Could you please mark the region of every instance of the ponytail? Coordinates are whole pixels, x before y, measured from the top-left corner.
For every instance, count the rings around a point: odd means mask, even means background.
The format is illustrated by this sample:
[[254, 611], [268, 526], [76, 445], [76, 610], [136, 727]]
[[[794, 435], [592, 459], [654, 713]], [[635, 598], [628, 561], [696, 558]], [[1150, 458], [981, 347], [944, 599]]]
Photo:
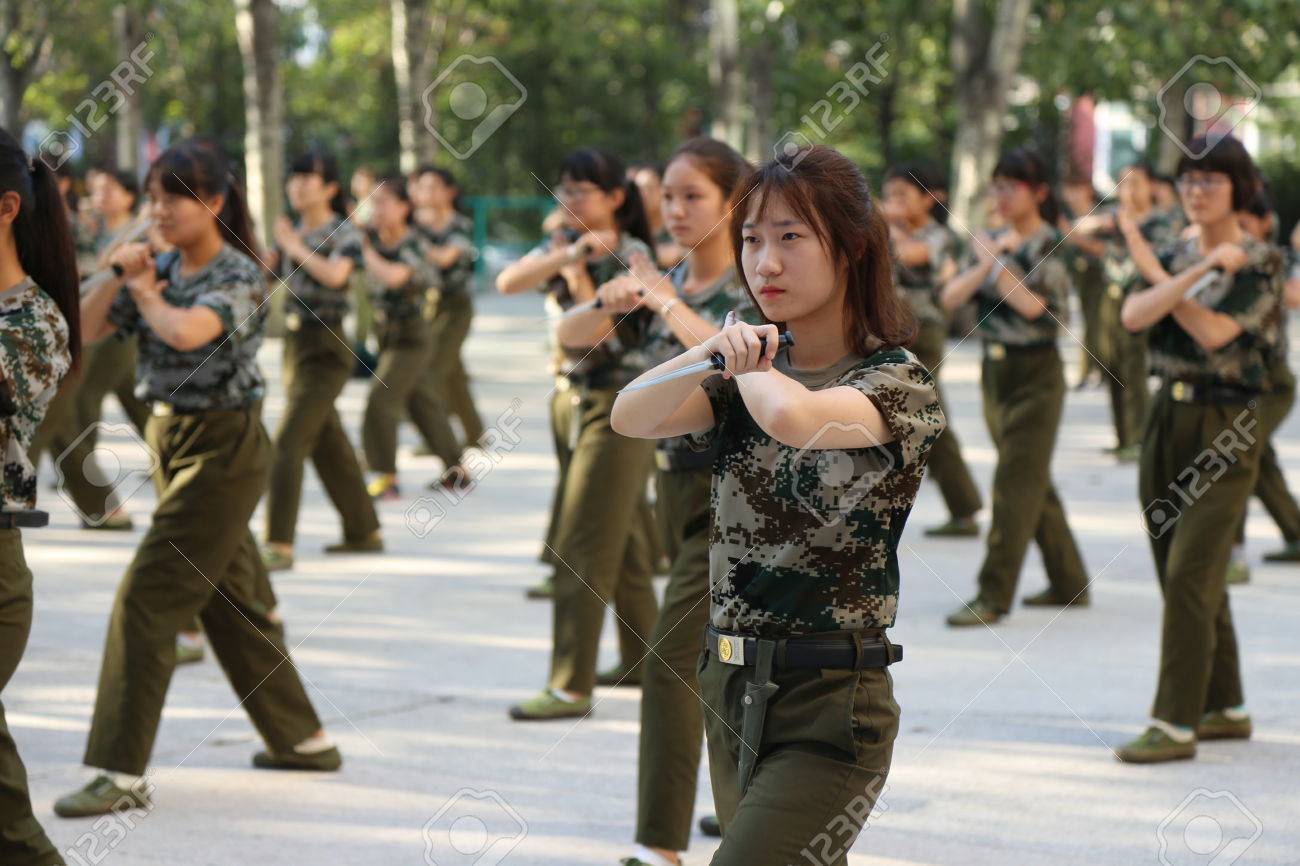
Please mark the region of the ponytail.
[[623, 205], [616, 211], [615, 216], [617, 223], [623, 232], [639, 239], [653, 250], [654, 242], [645, 208], [638, 188], [634, 181], [627, 179], [624, 183], [625, 198]]
[[78, 369], [81, 353], [79, 281], [74, 244], [67, 211], [54, 172], [43, 160], [28, 157], [16, 140], [6, 131], [0, 129], [0, 192], [15, 191], [22, 202], [12, 228], [20, 266], [55, 303], [66, 321], [73, 370]]

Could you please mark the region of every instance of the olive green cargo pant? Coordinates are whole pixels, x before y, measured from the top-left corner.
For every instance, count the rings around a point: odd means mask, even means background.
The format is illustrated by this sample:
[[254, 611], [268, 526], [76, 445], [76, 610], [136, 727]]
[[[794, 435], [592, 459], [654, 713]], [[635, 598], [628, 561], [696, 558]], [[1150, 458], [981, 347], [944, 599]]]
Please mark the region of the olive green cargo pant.
[[[937, 483], [952, 518], [967, 518], [976, 514], [983, 506], [978, 488], [963, 458], [954, 427], [950, 424], [930, 448], [927, 466], [927, 475]], [[947, 324], [923, 323], [912, 348], [920, 361], [931, 373], [942, 406], [943, 398], [939, 385], [940, 369], [945, 352]]]
[[29, 446], [29, 460], [38, 467], [41, 454], [48, 451], [55, 470], [60, 493], [70, 499], [84, 522], [99, 523], [118, 505], [111, 494], [113, 483], [100, 484], [96, 481], [112, 481], [104, 477], [90, 478], [84, 468], [94, 464], [94, 444], [92, 435], [82, 435], [87, 429], [79, 423], [77, 412], [77, 393], [80, 386], [80, 375], [66, 377], [53, 399]]
[[1076, 541], [1051, 477], [1051, 461], [1064, 402], [1065, 388], [1061, 358], [1055, 346], [1025, 349], [1002, 349], [999, 344], [986, 344], [982, 370], [982, 387], [985, 419], [998, 454], [992, 489], [992, 512], [985, 559], [978, 576], [980, 597], [993, 611], [1009, 612], [1030, 541], [1036, 542], [1042, 555], [1048, 580], [1058, 597], [1072, 599], [1087, 589], [1088, 580]]
[[[441, 393], [449, 413], [460, 420], [466, 446], [475, 443], [482, 437], [484, 427], [469, 386], [469, 377], [462, 361], [462, 349], [471, 327], [474, 314], [473, 296], [467, 292], [459, 295], [444, 295], [440, 298], [438, 312], [434, 320], [435, 338], [435, 358], [432, 369], [441, 377]], [[439, 346], [440, 340], [447, 345]]]
[[357, 541], [369, 537], [380, 525], [360, 467], [334, 403], [349, 379], [356, 359], [340, 333], [320, 323], [304, 323], [296, 330], [287, 330], [283, 346], [283, 370], [286, 404], [275, 438], [274, 455], [268, 492], [266, 538], [269, 542], [293, 544], [301, 497], [304, 461], [310, 457], [320, 481], [341, 518], [344, 541]]
[[[0, 704], [0, 862], [8, 866], [60, 866], [65, 863], [33, 814], [28, 787], [27, 774], [5, 720], [3, 704]], [[32, 576], [25, 562], [20, 529], [0, 529], [0, 694], [12, 677], [22, 657], [31, 628], [33, 603]]]
[[649, 641], [653, 650], [642, 663], [642, 688], [638, 772], [638, 813], [636, 842], [649, 847], [675, 851], [687, 850], [690, 837], [704, 728], [703, 708], [700, 702], [697, 667], [701, 642], [709, 616], [709, 550], [711, 469], [656, 472], [656, 511], [671, 563], [663, 603]]
[[657, 614], [647, 542], [644, 533], [636, 530], [638, 512], [643, 506], [655, 442], [624, 437], [614, 432], [608, 422], [616, 394], [614, 390], [571, 389], [570, 411], [559, 413], [560, 437], [573, 445], [568, 461], [556, 546], [557, 562], [553, 606], [553, 646], [550, 687], [590, 695], [594, 689], [599, 642], [607, 605], [613, 602], [620, 628], [620, 653], [624, 663], [637, 663], [645, 656]]
[[1083, 323], [1083, 338], [1080, 350], [1081, 379], [1085, 379], [1094, 371], [1101, 372], [1098, 363], [1102, 356], [1102, 324], [1100, 320], [1100, 309], [1106, 286], [1100, 259], [1076, 251], [1072, 256], [1074, 264], [1074, 282], [1078, 290]]
[[846, 866], [848, 853], [885, 786], [901, 713], [893, 695], [893, 680], [887, 669], [841, 670], [776, 670], [772, 679], [780, 688], [768, 702], [757, 764], [748, 790], [740, 797], [739, 782], [743, 697], [754, 668], [728, 665], [705, 651], [699, 660], [699, 680], [704, 703], [711, 781], [723, 839], [711, 862], [715, 866], [793, 866], [806, 863]]
[[[1259, 422], [1258, 435], [1263, 443], [1261, 452], [1259, 473], [1254, 492], [1278, 527], [1285, 541], [1289, 543], [1300, 541], [1300, 507], [1290, 489], [1272, 441], [1273, 436], [1292, 409], [1295, 399], [1296, 379], [1284, 360], [1273, 368], [1274, 389], [1260, 396], [1257, 411]], [[1245, 517], [1244, 513], [1238, 533], [1238, 542], [1244, 542]]]
[[287, 752], [321, 727], [285, 645], [283, 625], [271, 615], [276, 599], [247, 523], [266, 485], [271, 447], [257, 408], [150, 418], [146, 438], [161, 460], [156, 479], [158, 504], [151, 523], [120, 586], [110, 618], [94, 711], [84, 762], [87, 766], [142, 776], [150, 758], [175, 660], [175, 637], [198, 616], [213, 652], [260, 735], [273, 752]]
[[1253, 403], [1221, 404], [1188, 403], [1175, 401], [1167, 385], [1156, 394], [1145, 428], [1139, 472], [1139, 493], [1164, 602], [1159, 679], [1152, 716], [1175, 725], [1194, 727], [1203, 713], [1244, 704], [1236, 635], [1232, 620], [1226, 576], [1234, 534], [1256, 481], [1263, 439]]
[[[134, 395], [138, 354], [138, 342], [133, 338], [124, 338], [114, 335], [101, 340], [88, 347], [82, 361], [82, 376], [76, 399], [78, 420], [83, 429], [101, 421], [103, 401], [108, 394], [114, 394], [129, 420], [142, 435], [150, 413], [149, 406]], [[92, 445], [95, 441], [93, 431], [89, 439]]]
[[[433, 347], [429, 320], [421, 316], [396, 321], [376, 319], [375, 323], [380, 349], [379, 360], [363, 419], [362, 444], [369, 471], [395, 475], [399, 424], [414, 395], [427, 375]], [[410, 415], [426, 442], [432, 442], [443, 435], [427, 414], [420, 413]]]
[[1112, 419], [1119, 449], [1139, 445], [1149, 399], [1147, 379], [1148, 370], [1145, 333], [1131, 333], [1123, 326], [1119, 318], [1125, 296], [1119, 285], [1110, 284], [1100, 305], [1100, 322], [1102, 330], [1102, 358], [1105, 368], [1103, 375], [1109, 391]]
[[430, 352], [426, 366], [407, 400], [407, 410], [413, 422], [422, 433], [429, 448], [448, 467], [459, 465], [463, 448], [450, 423], [451, 375], [459, 364], [460, 350], [468, 334], [473, 314], [472, 302], [467, 295], [440, 295], [431, 305]]

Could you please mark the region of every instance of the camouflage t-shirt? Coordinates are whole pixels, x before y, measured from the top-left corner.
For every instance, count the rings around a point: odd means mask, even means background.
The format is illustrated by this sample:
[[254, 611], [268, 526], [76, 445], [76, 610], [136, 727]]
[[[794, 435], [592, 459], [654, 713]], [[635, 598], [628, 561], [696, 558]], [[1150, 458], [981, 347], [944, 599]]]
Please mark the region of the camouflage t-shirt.
[[37, 495], [37, 474], [28, 457], [28, 450], [35, 432], [71, 363], [68, 329], [65, 319], [53, 300], [28, 277], [0, 294], [0, 447], [3, 451], [3, 490], [0, 494], [0, 506], [5, 510], [26, 510], [35, 508]]
[[[646, 333], [656, 314], [648, 309], [642, 308], [616, 317], [616, 327], [612, 337], [599, 346], [592, 348], [557, 347], [557, 371], [576, 385], [602, 389], [618, 389], [629, 383], [652, 365], [645, 352]], [[632, 253], [641, 252], [654, 262], [654, 254], [644, 242], [628, 234], [623, 234], [614, 253], [586, 263], [593, 285], [597, 287], [626, 271]], [[558, 274], [538, 287], [539, 291], [548, 292], [558, 304], [561, 311], [569, 309], [577, 303], [570, 291], [567, 281]], [[545, 254], [552, 250], [552, 241], [548, 238], [532, 250], [529, 255]]]
[[169, 305], [180, 308], [207, 307], [219, 315], [223, 331], [213, 342], [193, 350], [179, 351], [166, 344], [143, 318], [127, 287], [123, 287], [109, 310], [108, 320], [124, 334], [138, 334], [139, 348], [135, 394], [142, 400], [168, 402], [183, 412], [245, 408], [263, 399], [264, 380], [255, 358], [265, 332], [267, 290], [259, 264], [227, 243], [212, 260], [193, 274], [182, 275], [180, 254], [168, 253], [158, 259], [157, 275], [168, 283], [161, 296]]
[[925, 324], [945, 325], [948, 317], [939, 304], [940, 276], [943, 266], [954, 254], [956, 239], [951, 229], [930, 218], [924, 226], [912, 233], [911, 241], [925, 243], [929, 253], [926, 263], [906, 266], [895, 255], [893, 269], [895, 286], [900, 295], [908, 301], [918, 321]]
[[[1283, 265], [1280, 251], [1264, 242], [1246, 235], [1240, 243], [1247, 255], [1247, 263], [1233, 275], [1211, 273], [1185, 296], [1234, 319], [1242, 327], [1242, 333], [1224, 347], [1208, 353], [1176, 321], [1171, 313], [1153, 325], [1149, 332], [1148, 353], [1151, 372], [1158, 376], [1204, 384], [1216, 384], [1263, 390], [1272, 387], [1269, 373], [1282, 322], [1283, 290]], [[1180, 241], [1160, 254], [1161, 266], [1172, 275], [1180, 273], [1203, 259], [1197, 238]]]
[[[1116, 229], [1101, 235], [1106, 244], [1103, 259], [1106, 278], [1113, 296], [1119, 298], [1145, 283], [1123, 237]], [[1181, 212], [1168, 210], [1151, 210], [1139, 225], [1139, 231], [1151, 247], [1157, 251], [1164, 249], [1177, 242], [1184, 223], [1180, 219]]]
[[[1059, 248], [1062, 238], [1061, 233], [1049, 224], [1045, 224], [1026, 239], [1013, 252], [998, 256], [1003, 267], [1022, 281], [1023, 285], [1045, 302], [1047, 310], [1036, 319], [1025, 318], [1001, 296], [996, 284], [1000, 268], [996, 266], [976, 293], [978, 329], [985, 340], [1015, 346], [1043, 345], [1055, 342], [1060, 326], [1068, 317], [1068, 298], [1072, 288], [1072, 280]], [[999, 229], [991, 234], [995, 241], [1008, 229]]]
[[[318, 321], [332, 327], [340, 326], [349, 309], [349, 281], [337, 289], [325, 286], [312, 276], [302, 264], [282, 256], [279, 271], [288, 288], [287, 313], [296, 313], [305, 321]], [[326, 258], [342, 258], [354, 261], [354, 268], [363, 268], [362, 239], [360, 232], [350, 220], [335, 216], [323, 224], [302, 234], [303, 244], [317, 255]]]
[[716, 419], [713, 428], [693, 437], [699, 447], [718, 446], [712, 485], [710, 547], [711, 623], [719, 629], [769, 637], [890, 626], [895, 622], [899, 591], [898, 544], [920, 485], [929, 450], [946, 425], [932, 378], [912, 353], [903, 349], [878, 350], [868, 358], [849, 357], [826, 369], [792, 370], [784, 352], [778, 355], [776, 368], [812, 390], [848, 385], [864, 393], [881, 413], [896, 439], [882, 446], [848, 449], [793, 448], [775, 441], [757, 425], [743, 402], [736, 380], [713, 376], [703, 383]]
[[[689, 273], [688, 263], [684, 261], [669, 271], [669, 277], [678, 291], [681, 303], [687, 305], [703, 319], [720, 328], [728, 312], [734, 309], [742, 320], [754, 324], [762, 324], [762, 316], [752, 303], [732, 268], [711, 285], [691, 294], [682, 294], [682, 288]], [[661, 315], [656, 315], [647, 329], [644, 350], [649, 367], [657, 366], [681, 354], [686, 349]], [[691, 467], [706, 467], [710, 462], [708, 453], [700, 454], [690, 444], [689, 437], [671, 437], [659, 440], [658, 449], [678, 459], [688, 461]]]
[[390, 246], [381, 242], [376, 231], [370, 229], [369, 238], [372, 247], [377, 254], [388, 261], [403, 264], [411, 269], [412, 275], [405, 285], [393, 288], [387, 286], [368, 274], [371, 292], [375, 300], [375, 310], [379, 317], [392, 321], [405, 320], [422, 316], [427, 309], [430, 293], [440, 287], [439, 269], [427, 260], [428, 239], [412, 225], [397, 242]]
[[473, 222], [466, 215], [455, 213], [448, 225], [439, 231], [427, 226], [418, 227], [433, 246], [454, 246], [460, 250], [460, 256], [449, 268], [439, 269], [441, 280], [440, 292], [444, 295], [462, 295], [469, 292], [476, 254], [472, 241], [473, 233]]

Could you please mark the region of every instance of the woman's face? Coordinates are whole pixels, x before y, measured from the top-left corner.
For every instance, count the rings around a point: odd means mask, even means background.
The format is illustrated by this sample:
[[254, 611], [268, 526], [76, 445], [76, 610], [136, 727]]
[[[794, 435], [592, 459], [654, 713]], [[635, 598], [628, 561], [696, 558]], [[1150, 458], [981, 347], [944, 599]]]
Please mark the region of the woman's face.
[[1192, 170], [1179, 175], [1177, 182], [1183, 208], [1190, 222], [1201, 224], [1218, 223], [1233, 216], [1231, 178], [1225, 173], [1220, 172]]
[[843, 279], [831, 254], [810, 226], [795, 214], [781, 197], [773, 195], [767, 202], [766, 211], [761, 218], [757, 218], [758, 202], [753, 204], [742, 228], [742, 246], [741, 263], [746, 280], [767, 320], [777, 322], [791, 322], [805, 317], [832, 303], [841, 303], [844, 290]]
[[433, 172], [428, 172], [421, 176], [419, 180], [424, 206], [444, 209], [452, 206], [455, 194], [454, 187], [447, 184], [441, 176]]
[[134, 204], [134, 198], [125, 188], [121, 186], [113, 176], [105, 173], [97, 173], [95, 180], [91, 187], [91, 203], [94, 210], [107, 217], [113, 218], [129, 214]]
[[882, 206], [888, 214], [895, 214], [910, 222], [918, 221], [928, 214], [935, 200], [914, 184], [903, 178], [893, 178], [885, 182], [882, 190], [883, 194]]
[[669, 164], [665, 173], [661, 198], [661, 210], [664, 223], [676, 243], [691, 250], [709, 239], [727, 232], [726, 199], [722, 189], [687, 157], [679, 157]]
[[406, 226], [411, 207], [411, 203], [402, 199], [390, 186], [385, 184], [380, 186], [374, 193], [371, 201], [373, 206], [372, 217], [375, 226], [383, 230], [396, 231]]
[[320, 175], [313, 172], [291, 174], [286, 183], [286, 195], [292, 208], [300, 214], [307, 210], [312, 210], [323, 205], [327, 206], [337, 191], [337, 183], [326, 183]]
[[184, 248], [202, 240], [209, 234], [219, 232], [217, 217], [224, 203], [223, 197], [219, 195], [210, 197], [204, 201], [169, 192], [164, 189], [160, 180], [154, 178], [149, 182], [150, 211], [158, 232], [164, 242], [169, 245]]
[[992, 186], [996, 209], [1000, 217], [1007, 222], [1015, 222], [1037, 212], [1040, 200], [1045, 194], [1045, 189], [1036, 189], [1034, 185], [1021, 180], [1003, 177], [995, 177]]
[[576, 180], [566, 175], [561, 178], [558, 196], [566, 212], [566, 223], [576, 230], [581, 231], [613, 228], [617, 225], [616, 214], [624, 202], [625, 194], [621, 188], [606, 192], [594, 182]]
[[1117, 188], [1118, 196], [1121, 204], [1128, 208], [1144, 212], [1152, 206], [1152, 186], [1149, 177], [1143, 169], [1129, 169], [1122, 175]]

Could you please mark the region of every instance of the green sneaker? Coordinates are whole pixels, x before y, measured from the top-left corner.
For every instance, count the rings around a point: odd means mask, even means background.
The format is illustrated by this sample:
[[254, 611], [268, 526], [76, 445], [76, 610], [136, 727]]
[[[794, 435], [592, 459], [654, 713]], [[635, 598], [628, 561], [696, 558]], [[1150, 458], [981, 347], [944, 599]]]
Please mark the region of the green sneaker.
[[100, 774], [83, 788], [60, 798], [55, 802], [54, 809], [56, 815], [67, 818], [77, 818], [108, 814], [130, 807], [151, 810], [153, 805], [150, 795], [153, 786], [144, 779], [130, 789], [120, 788], [108, 774]]
[[257, 752], [252, 759], [253, 766], [262, 769], [289, 770], [323, 772], [331, 772], [339, 770], [342, 765], [341, 753], [335, 746], [320, 752], [306, 754], [295, 752], [279, 754], [265, 750]]
[[1198, 740], [1249, 739], [1252, 734], [1252, 725], [1250, 717], [1243, 713], [1230, 714], [1224, 710], [1206, 712], [1201, 718], [1197, 728], [1197, 736]]
[[175, 665], [180, 665], [198, 663], [203, 661], [205, 657], [205, 649], [203, 645], [194, 646], [177, 641], [175, 655]]
[[962, 518], [952, 518], [946, 523], [936, 526], [926, 528], [923, 533], [927, 537], [949, 538], [964, 537], [979, 537], [980, 533], [978, 522], [972, 517], [964, 517]]
[[591, 711], [591, 701], [590, 697], [575, 701], [560, 699], [548, 688], [535, 697], [521, 704], [513, 706], [509, 709], [509, 714], [512, 719], [522, 721], [538, 721], [582, 717]]
[[597, 674], [596, 684], [600, 686], [637, 687], [641, 686], [641, 669], [639, 665], [630, 672], [624, 664], [620, 663], [613, 667]]
[[384, 552], [384, 544], [380, 530], [375, 530], [370, 536], [356, 540], [347, 540], [324, 547], [324, 554], [344, 554], [361, 553]]
[[1286, 543], [1283, 549], [1263, 554], [1263, 560], [1267, 562], [1282, 563], [1300, 563], [1300, 541], [1292, 541]]
[[547, 577], [538, 584], [527, 588], [525, 594], [527, 599], [532, 600], [549, 600], [554, 598], [554, 576], [552, 575]]
[[261, 558], [266, 569], [271, 572], [289, 570], [294, 567], [294, 557], [292, 553], [287, 553], [274, 546], [268, 545], [261, 548]]
[[1036, 606], [1059, 607], [1088, 607], [1090, 603], [1089, 595], [1086, 591], [1073, 598], [1063, 598], [1057, 595], [1054, 589], [1050, 588], [1034, 595], [1024, 597], [1021, 601], [1023, 605], [1032, 607]]
[[698, 824], [699, 829], [703, 835], [715, 838], [720, 838], [722, 834], [719, 820], [716, 815], [707, 815], [700, 818]]
[[1185, 743], [1177, 742], [1159, 728], [1151, 726], [1139, 737], [1116, 750], [1116, 756], [1123, 763], [1156, 763], [1195, 758], [1196, 753], [1196, 743], [1195, 739]]
[[1001, 620], [1004, 614], [993, 609], [979, 599], [975, 599], [958, 609], [948, 616], [946, 621], [949, 626], [960, 627], [995, 624]]
[[1248, 564], [1243, 561], [1233, 561], [1229, 563], [1226, 574], [1226, 581], [1228, 585], [1240, 585], [1249, 583], [1250, 577], [1250, 569]]
[[1135, 444], [1115, 449], [1114, 455], [1119, 463], [1135, 463], [1139, 461], [1140, 457], [1140, 445]]

